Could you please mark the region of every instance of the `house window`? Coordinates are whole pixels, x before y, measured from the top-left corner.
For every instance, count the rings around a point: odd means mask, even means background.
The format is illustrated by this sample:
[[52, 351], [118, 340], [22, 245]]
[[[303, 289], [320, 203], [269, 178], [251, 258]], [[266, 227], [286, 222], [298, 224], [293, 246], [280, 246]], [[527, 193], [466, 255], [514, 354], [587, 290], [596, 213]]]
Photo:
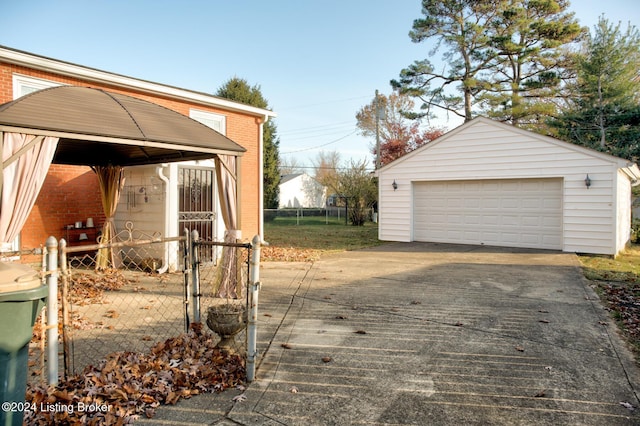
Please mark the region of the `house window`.
[[13, 98], [16, 99], [36, 91], [52, 87], [60, 86], [63, 84], [48, 80], [32, 77], [17, 74], [13, 74]]
[[226, 117], [223, 115], [213, 113], [199, 110], [191, 109], [190, 112], [190, 117], [195, 120], [211, 128], [224, 135], [226, 135]]

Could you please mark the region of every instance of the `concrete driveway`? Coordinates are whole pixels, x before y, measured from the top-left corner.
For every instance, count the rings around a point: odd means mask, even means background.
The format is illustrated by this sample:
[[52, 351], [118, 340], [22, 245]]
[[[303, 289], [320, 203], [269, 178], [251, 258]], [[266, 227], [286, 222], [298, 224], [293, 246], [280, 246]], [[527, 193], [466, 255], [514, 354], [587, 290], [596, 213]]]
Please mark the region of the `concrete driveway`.
[[140, 424], [345, 425], [349, 424], [478, 425], [623, 425], [640, 424], [640, 372], [587, 281], [583, 278], [575, 255], [555, 252], [421, 243], [393, 243], [371, 249], [330, 255], [314, 263], [264, 263], [261, 276], [259, 345], [262, 357], [255, 381], [245, 390], [229, 390], [217, 395], [202, 395], [159, 410], [156, 419], [142, 420]]

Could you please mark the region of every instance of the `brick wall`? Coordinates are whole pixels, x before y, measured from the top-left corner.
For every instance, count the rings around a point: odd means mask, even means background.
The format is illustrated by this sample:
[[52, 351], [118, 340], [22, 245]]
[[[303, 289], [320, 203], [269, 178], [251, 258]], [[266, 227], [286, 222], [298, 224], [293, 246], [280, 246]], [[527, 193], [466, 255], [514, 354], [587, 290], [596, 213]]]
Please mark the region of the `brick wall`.
[[21, 243], [24, 248], [40, 247], [50, 235], [59, 238], [69, 238], [70, 245], [76, 242], [79, 235], [72, 233], [67, 236], [65, 227], [78, 221], [86, 222], [87, 218], [92, 217], [96, 227], [102, 226], [105, 219], [102, 206], [99, 185], [96, 175], [89, 167], [79, 166], [58, 165], [52, 164], [33, 209], [22, 230]]
[[[259, 232], [259, 208], [261, 201], [259, 194], [259, 124], [256, 117], [223, 110], [200, 104], [164, 97], [156, 97], [143, 93], [107, 85], [103, 85], [0, 62], [0, 104], [13, 100], [12, 77], [14, 73], [70, 84], [103, 89], [140, 98], [188, 115], [191, 107], [227, 116], [227, 136], [248, 150], [241, 159], [241, 225], [244, 237], [249, 239]], [[62, 238], [64, 226], [79, 220], [86, 221], [86, 217], [93, 217], [96, 224], [104, 222], [97, 181], [93, 173], [86, 167], [52, 165], [48, 176], [34, 208], [22, 231], [22, 247], [27, 248], [39, 247], [50, 234]]]

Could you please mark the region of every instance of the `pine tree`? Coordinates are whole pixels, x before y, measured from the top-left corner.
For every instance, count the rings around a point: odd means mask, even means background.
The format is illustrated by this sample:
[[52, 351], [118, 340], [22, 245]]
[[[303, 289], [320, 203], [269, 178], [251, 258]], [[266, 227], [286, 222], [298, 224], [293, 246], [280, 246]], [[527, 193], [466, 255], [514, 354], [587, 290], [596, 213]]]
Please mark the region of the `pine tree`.
[[639, 145], [640, 127], [640, 34], [634, 26], [629, 25], [626, 31], [622, 31], [620, 24], [614, 25], [601, 16], [593, 34], [585, 42], [582, 51], [574, 56], [577, 72], [577, 79], [572, 88], [571, 102], [558, 119], [551, 122], [560, 138], [629, 159], [640, 158], [640, 149]]

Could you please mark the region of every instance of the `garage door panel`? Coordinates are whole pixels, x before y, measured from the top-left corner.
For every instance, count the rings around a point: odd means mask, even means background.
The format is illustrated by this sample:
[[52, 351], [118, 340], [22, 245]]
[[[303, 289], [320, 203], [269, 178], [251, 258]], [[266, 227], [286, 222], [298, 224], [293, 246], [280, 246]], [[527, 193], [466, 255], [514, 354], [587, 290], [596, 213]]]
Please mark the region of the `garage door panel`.
[[459, 181], [414, 183], [414, 240], [471, 244], [479, 244], [556, 249], [562, 249], [562, 179], [514, 179], [510, 180], [470, 181]]

